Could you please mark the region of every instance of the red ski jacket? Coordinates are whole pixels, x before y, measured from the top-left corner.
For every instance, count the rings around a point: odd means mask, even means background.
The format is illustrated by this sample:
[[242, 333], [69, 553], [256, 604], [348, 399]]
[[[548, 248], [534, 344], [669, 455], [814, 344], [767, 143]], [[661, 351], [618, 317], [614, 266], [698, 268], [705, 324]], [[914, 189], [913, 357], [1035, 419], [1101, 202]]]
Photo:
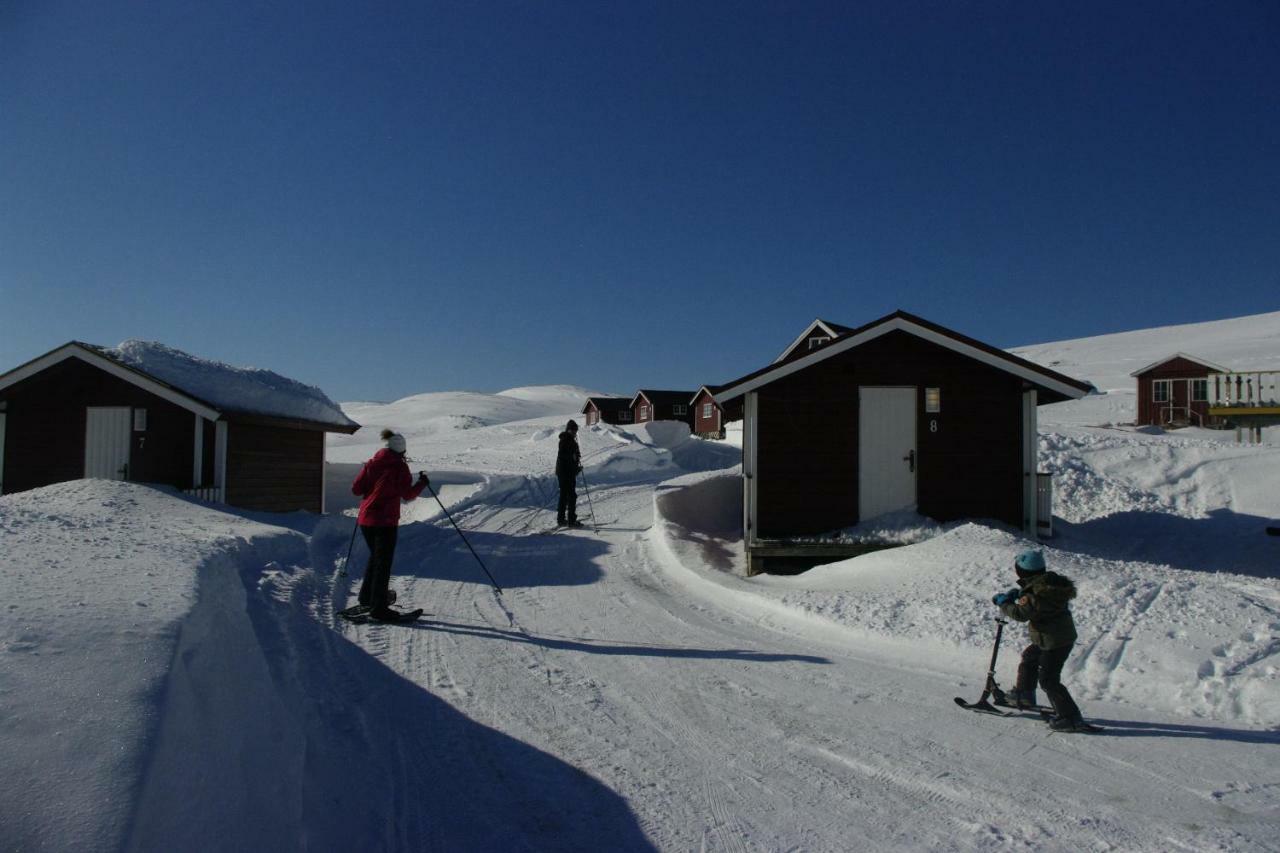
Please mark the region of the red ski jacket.
[[426, 481], [415, 483], [409, 469], [402, 456], [389, 449], [383, 448], [365, 463], [352, 485], [352, 493], [363, 497], [358, 516], [358, 524], [362, 526], [385, 527], [397, 527], [400, 517], [400, 502], [416, 499], [426, 487]]

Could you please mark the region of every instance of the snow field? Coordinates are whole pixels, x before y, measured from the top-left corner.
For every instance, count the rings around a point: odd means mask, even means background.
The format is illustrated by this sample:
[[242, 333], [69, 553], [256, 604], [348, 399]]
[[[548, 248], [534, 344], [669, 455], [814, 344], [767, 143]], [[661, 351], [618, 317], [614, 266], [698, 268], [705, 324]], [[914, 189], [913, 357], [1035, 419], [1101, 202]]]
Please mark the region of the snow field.
[[[1091, 419], [1123, 401], [1119, 393], [1042, 411], [1041, 468], [1056, 471], [1056, 536], [1044, 544], [1050, 567], [1076, 580], [1079, 642], [1063, 675], [1087, 715], [1109, 729], [1100, 736], [1049, 735], [1037, 720], [987, 717], [955, 708], [951, 696], [978, 697], [994, 633], [991, 595], [1012, 585], [1011, 557], [1031, 543], [1013, 531], [977, 522], [916, 526], [907, 545], [785, 577], [741, 577], [739, 451], [733, 442], [703, 442], [670, 425], [579, 431], [591, 503], [580, 489], [579, 515], [594, 527], [551, 534], [556, 439], [580, 390], [557, 386], [483, 395], [426, 395], [387, 405], [357, 436], [330, 441], [328, 518], [223, 512], [160, 489], [87, 480], [0, 498], [0, 587], [8, 604], [0, 635], [0, 849], [933, 850], [1273, 850], [1280, 819], [1280, 685], [1280, 542], [1260, 530], [1280, 515], [1277, 447], [1243, 447], [1210, 430], [1154, 435]], [[505, 591], [498, 597], [431, 496], [406, 505], [392, 582], [405, 603], [426, 607], [428, 618], [412, 627], [346, 624], [332, 615], [357, 589], [368, 553], [352, 532], [350, 483], [384, 423], [409, 435], [409, 452]], [[1026, 629], [1008, 626], [997, 677], [1009, 687]], [[902, 519], [878, 520], [846, 535], [911, 527]], [[1121, 374], [1119, 343], [1096, 375]]]

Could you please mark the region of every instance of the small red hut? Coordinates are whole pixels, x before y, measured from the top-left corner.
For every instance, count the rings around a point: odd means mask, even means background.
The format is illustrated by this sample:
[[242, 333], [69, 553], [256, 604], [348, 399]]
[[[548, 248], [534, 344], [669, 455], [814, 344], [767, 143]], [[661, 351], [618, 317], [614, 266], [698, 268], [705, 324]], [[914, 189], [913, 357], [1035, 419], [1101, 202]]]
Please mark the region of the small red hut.
[[1140, 426], [1156, 426], [1185, 425], [1206, 426], [1210, 419], [1209, 374], [1230, 372], [1227, 368], [1216, 365], [1198, 357], [1182, 353], [1177, 353], [1131, 373], [1137, 383], [1137, 415], [1135, 423]]

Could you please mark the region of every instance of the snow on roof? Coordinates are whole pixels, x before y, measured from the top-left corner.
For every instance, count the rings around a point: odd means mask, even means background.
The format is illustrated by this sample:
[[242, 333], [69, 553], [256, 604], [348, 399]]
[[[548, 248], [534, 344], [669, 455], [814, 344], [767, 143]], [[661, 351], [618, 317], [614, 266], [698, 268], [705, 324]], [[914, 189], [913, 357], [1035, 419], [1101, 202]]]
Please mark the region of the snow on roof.
[[197, 357], [160, 343], [129, 339], [114, 348], [93, 347], [100, 353], [120, 363], [150, 376], [222, 411], [298, 420], [347, 428], [359, 428], [323, 391], [266, 369], [238, 367]]

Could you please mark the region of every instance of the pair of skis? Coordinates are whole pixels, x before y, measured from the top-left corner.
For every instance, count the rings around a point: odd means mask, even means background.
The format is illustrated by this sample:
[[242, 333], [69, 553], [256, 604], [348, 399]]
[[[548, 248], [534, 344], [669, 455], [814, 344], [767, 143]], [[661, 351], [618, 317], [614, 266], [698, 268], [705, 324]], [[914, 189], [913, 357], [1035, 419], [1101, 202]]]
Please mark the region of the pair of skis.
[[[373, 619], [370, 614], [373, 606], [366, 604], [358, 604], [337, 612], [338, 616], [348, 621], [359, 624], [374, 622], [390, 624], [398, 624], [414, 622], [422, 616], [424, 611], [420, 608], [409, 611], [391, 611], [396, 614], [395, 618]], [[388, 605], [395, 603], [397, 596], [395, 590], [388, 590]]]
[[[968, 702], [961, 697], [955, 697], [954, 701], [959, 707], [977, 712], [1006, 717], [1019, 716], [1016, 712], [1021, 710], [1035, 713], [1041, 719], [1047, 722], [1056, 713], [1053, 708], [1042, 706], [1020, 706], [1009, 703], [1004, 692], [995, 680], [996, 663], [1004, 626], [1008, 621], [996, 618], [997, 630], [990, 663], [983, 692], [976, 702]], [[1080, 721], [1072, 728], [1058, 731], [1096, 733], [1104, 731], [1102, 727]], [[1006, 711], [1001, 708], [1011, 709]]]

